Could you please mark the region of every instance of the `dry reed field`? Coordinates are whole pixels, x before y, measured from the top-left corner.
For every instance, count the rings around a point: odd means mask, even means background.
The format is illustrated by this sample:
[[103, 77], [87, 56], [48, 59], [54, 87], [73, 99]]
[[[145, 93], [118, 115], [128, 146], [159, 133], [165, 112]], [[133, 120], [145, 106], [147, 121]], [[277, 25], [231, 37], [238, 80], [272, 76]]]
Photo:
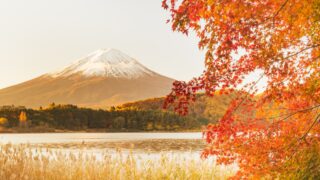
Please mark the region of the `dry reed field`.
[[15, 145], [8, 144], [0, 146], [0, 179], [21, 180], [25, 180], [29, 179], [36, 180], [85, 180], [89, 179], [100, 180], [100, 179], [107, 180], [134, 180], [173, 179], [193, 179], [197, 180], [218, 179], [226, 179], [234, 173], [234, 169], [229, 167], [223, 167], [215, 165], [215, 163], [206, 160], [187, 158], [178, 154], [174, 155], [166, 154], [162, 154], [157, 158], [146, 159], [137, 156], [131, 153], [126, 154], [119, 151], [113, 154], [106, 152], [98, 157], [94, 154], [87, 153], [80, 149], [76, 151], [64, 151], [38, 147], [27, 145]]

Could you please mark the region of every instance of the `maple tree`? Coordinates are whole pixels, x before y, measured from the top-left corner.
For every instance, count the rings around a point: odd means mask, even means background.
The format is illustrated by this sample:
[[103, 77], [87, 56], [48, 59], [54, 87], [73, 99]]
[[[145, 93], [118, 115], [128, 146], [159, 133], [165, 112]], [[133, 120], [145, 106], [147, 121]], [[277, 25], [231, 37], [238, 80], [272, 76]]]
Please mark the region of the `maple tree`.
[[[298, 155], [307, 151], [311, 147], [319, 148], [320, 144], [318, 123], [320, 119], [319, 113], [320, 93], [320, 0], [314, 0], [180, 0], [163, 0], [162, 6], [169, 11], [171, 16], [167, 23], [172, 23], [172, 29], [183, 33], [187, 35], [191, 32], [195, 33], [199, 39], [199, 48], [205, 51], [205, 70], [202, 75], [188, 82], [178, 81], [174, 82], [172, 92], [166, 97], [165, 108], [172, 105], [177, 112], [183, 115], [188, 114], [188, 106], [196, 97], [196, 93], [203, 89], [208, 96], [213, 96], [218, 89], [220, 93], [227, 94], [234, 91], [239, 95], [231, 103], [225, 114], [220, 120], [218, 124], [209, 125], [204, 133], [208, 145], [202, 156], [216, 155], [218, 162], [223, 164], [238, 163], [240, 169], [236, 177], [257, 177], [266, 176], [276, 177], [300, 166], [293, 166], [293, 161], [299, 159]], [[256, 97], [258, 89], [257, 84], [263, 78], [267, 84], [263, 93]], [[248, 83], [243, 82], [251, 73], [260, 73], [256, 80]]]

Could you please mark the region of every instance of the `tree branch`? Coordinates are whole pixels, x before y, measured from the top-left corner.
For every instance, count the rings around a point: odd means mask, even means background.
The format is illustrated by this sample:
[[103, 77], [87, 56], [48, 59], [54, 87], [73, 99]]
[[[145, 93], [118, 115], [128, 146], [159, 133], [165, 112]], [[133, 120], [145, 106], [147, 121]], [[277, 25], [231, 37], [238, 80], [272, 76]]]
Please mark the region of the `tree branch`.
[[305, 140], [306, 142], [306, 138], [312, 129], [320, 119], [320, 112], [316, 117], [311, 125], [305, 133], [299, 138], [295, 141], [291, 142], [285, 149], [289, 149], [294, 146], [294, 145], [302, 140]]
[[279, 14], [282, 9], [283, 11], [284, 6], [285, 7], [289, 0], [286, 0], [281, 6], [275, 13], [274, 15], [266, 18], [261, 24], [263, 24], [267, 22], [268, 20], [273, 19], [274, 20], [277, 15], [278, 17], [278, 13]]
[[279, 14], [281, 10], [285, 7], [289, 0], [286, 0], [281, 6], [278, 10], [274, 15], [272, 18], [273, 19]]
[[300, 139], [301, 140], [305, 139], [309, 133], [319, 120], [320, 118], [320, 112], [316, 117], [312, 124], [311, 125], [306, 132]]
[[243, 97], [240, 103], [239, 103], [233, 111], [233, 113], [237, 111], [238, 109], [248, 97], [248, 96], [250, 92], [258, 83], [264, 76], [264, 74], [262, 74], [259, 78], [250, 88], [248, 92], [244, 98]]

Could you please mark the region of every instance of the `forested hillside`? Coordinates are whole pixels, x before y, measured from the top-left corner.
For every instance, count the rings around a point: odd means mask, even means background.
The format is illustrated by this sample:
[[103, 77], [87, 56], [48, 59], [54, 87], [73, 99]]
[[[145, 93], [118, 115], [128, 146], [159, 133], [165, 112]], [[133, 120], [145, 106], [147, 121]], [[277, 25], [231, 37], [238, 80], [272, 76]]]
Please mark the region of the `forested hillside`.
[[[217, 92], [216, 95], [212, 97], [205, 96], [204, 94], [198, 94], [195, 102], [192, 102], [189, 106], [189, 112], [187, 116], [193, 118], [211, 123], [216, 123], [223, 115], [228, 107], [228, 106], [232, 99], [236, 97], [236, 95], [234, 94], [225, 95], [225, 94], [221, 95]], [[118, 106], [117, 109], [126, 109], [149, 110], [162, 110], [163, 104], [165, 99], [163, 98], [154, 98], [152, 99], [148, 99], [146, 100], [123, 104], [122, 106]], [[169, 109], [169, 111], [174, 111], [171, 109]]]
[[56, 105], [53, 103], [47, 107], [36, 109], [31, 109], [23, 107], [7, 106], [1, 106], [0, 111], [1, 125], [2, 131], [43, 131], [41, 132], [60, 130], [70, 130], [74, 131], [85, 130], [93, 131], [97, 130], [102, 131], [171, 131], [194, 130], [200, 130], [202, 126], [212, 123], [216, 123], [223, 114], [227, 107], [232, 95], [218, 95], [210, 98], [203, 95], [199, 95], [197, 101], [191, 104], [190, 113], [186, 116], [181, 116], [171, 110], [164, 110], [162, 107], [164, 98], [157, 98], [125, 104], [121, 106], [113, 107], [107, 110], [83, 108], [72, 105]]

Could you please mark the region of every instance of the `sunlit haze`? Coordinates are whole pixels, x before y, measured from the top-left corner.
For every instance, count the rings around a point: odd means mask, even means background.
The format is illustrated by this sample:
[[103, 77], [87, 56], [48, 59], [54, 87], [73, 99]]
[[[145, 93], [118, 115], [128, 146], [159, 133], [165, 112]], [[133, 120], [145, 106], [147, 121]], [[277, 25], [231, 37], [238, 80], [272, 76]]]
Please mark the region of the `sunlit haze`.
[[5, 87], [31, 79], [43, 74], [57, 70], [100, 48], [113, 48], [118, 49], [136, 59], [147, 67], [161, 74], [180, 80], [187, 80], [200, 74], [203, 69], [203, 53], [197, 49], [197, 39], [193, 37], [187, 37], [177, 33], [172, 33], [170, 25], [165, 23], [168, 15], [161, 7], [161, 1], [141, 0], [137, 1], [127, 0], [118, 1], [110, 0], [57, 0], [53, 1], [45, 0], [2, 0], [0, 4], [0, 20], [1, 24], [0, 33], [0, 88]]

